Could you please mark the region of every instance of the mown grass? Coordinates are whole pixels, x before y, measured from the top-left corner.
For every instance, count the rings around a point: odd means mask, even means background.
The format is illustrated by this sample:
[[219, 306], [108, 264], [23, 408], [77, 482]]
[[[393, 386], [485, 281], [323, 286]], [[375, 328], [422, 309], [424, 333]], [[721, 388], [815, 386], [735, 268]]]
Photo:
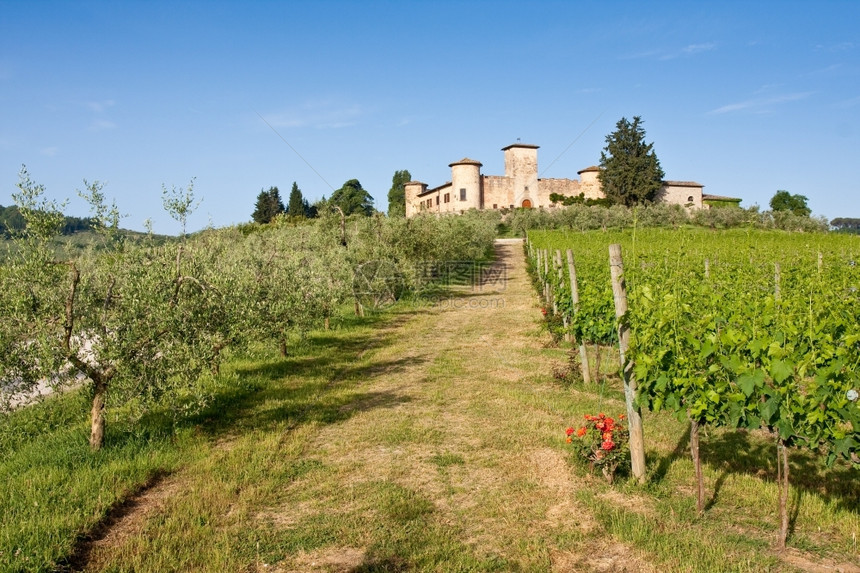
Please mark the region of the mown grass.
[[[709, 506], [704, 516], [695, 515], [693, 468], [688, 456], [687, 425], [664, 415], [645, 414], [649, 482], [643, 487], [623, 479], [610, 486], [576, 460], [564, 442], [564, 429], [588, 413], [624, 411], [620, 384], [608, 359], [601, 366], [600, 385], [562, 384], [552, 378], [552, 364], [567, 363], [567, 350], [550, 345], [539, 327], [537, 303], [526, 282], [511, 281], [502, 310], [455, 308], [411, 302], [359, 321], [349, 320], [333, 331], [314, 333], [286, 359], [265, 348], [226, 363], [211, 405], [203, 412], [178, 422], [158, 415], [124, 425], [120, 408], [108, 428], [108, 447], [94, 456], [87, 448], [86, 396], [70, 395], [17, 413], [2, 426], [0, 570], [177, 571], [583, 571], [595, 570], [690, 571], [791, 571], [799, 569], [773, 550], [776, 528], [775, 450], [765, 435], [711, 432], [702, 441]], [[860, 533], [856, 470], [843, 466], [828, 470], [812, 456], [792, 456], [794, 521], [788, 544], [812, 563], [855, 564], [860, 558], [854, 540]]]

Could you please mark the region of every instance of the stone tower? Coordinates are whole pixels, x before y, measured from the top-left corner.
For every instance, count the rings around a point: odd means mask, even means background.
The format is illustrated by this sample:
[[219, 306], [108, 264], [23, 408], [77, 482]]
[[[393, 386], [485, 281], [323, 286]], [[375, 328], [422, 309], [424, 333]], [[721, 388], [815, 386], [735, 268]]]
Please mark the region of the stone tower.
[[538, 183], [537, 160], [537, 150], [540, 146], [516, 143], [503, 148], [505, 165], [505, 177], [512, 179], [514, 206], [519, 207], [534, 207], [538, 205]]
[[417, 181], [411, 181], [404, 184], [405, 198], [405, 213], [406, 217], [411, 217], [415, 215], [419, 212], [419, 205], [418, 196], [426, 191], [427, 184]]
[[480, 167], [481, 169], [482, 163], [466, 158], [448, 165], [452, 171], [452, 182], [451, 186], [452, 200], [456, 204], [454, 211], [464, 211], [471, 208], [479, 209], [483, 208]]

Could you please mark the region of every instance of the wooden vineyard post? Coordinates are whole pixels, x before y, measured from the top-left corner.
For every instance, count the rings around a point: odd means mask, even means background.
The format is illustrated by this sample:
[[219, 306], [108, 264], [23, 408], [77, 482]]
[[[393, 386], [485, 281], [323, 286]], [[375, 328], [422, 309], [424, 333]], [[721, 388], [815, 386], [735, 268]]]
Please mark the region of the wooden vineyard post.
[[537, 249], [535, 254], [536, 258], [536, 268], [535, 268], [538, 278], [540, 279], [542, 278], [542, 274], [541, 269], [542, 271], [541, 262], [541, 250]]
[[609, 248], [611, 277], [618, 329], [619, 349], [628, 421], [632, 470], [633, 476], [642, 484], [645, 480], [644, 434], [640, 409], [634, 403], [637, 387], [635, 378], [633, 374], [633, 363], [626, 361], [626, 353], [629, 346], [630, 334], [630, 329], [625, 316], [628, 309], [626, 288], [623, 275], [623, 263], [620, 244], [611, 244]]
[[[569, 278], [571, 286], [571, 300], [573, 312], [578, 312], [579, 302], [578, 284], [573, 254], [569, 248], [566, 252], [569, 274]], [[591, 382], [590, 375], [590, 370], [586, 346], [583, 340], [573, 341], [577, 343], [578, 341], [583, 381], [587, 384]]]
[[[563, 274], [560, 249], [556, 249], [553, 259], [555, 269], [559, 286], [563, 285]], [[558, 306], [557, 297], [553, 297], [553, 314], [556, 315], [558, 314]]]
[[545, 304], [547, 311], [552, 303], [552, 298], [549, 280], [549, 249], [543, 249], [543, 285]]
[[781, 278], [781, 269], [780, 265], [777, 261], [774, 265], [775, 272], [774, 273], [774, 284], [775, 282], [774, 292], [775, 300], [777, 301], [781, 300], [781, 290], [780, 286]]

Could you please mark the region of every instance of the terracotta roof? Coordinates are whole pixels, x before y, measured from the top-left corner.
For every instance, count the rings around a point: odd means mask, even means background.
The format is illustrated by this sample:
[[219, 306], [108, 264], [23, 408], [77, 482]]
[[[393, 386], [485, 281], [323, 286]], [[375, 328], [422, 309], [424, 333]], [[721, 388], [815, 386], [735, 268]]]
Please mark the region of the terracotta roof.
[[703, 187], [705, 186], [697, 182], [689, 181], [674, 181], [664, 180], [662, 185], [681, 187]]
[[476, 160], [471, 159], [466, 157], [456, 162], [449, 164], [449, 167], [452, 167], [456, 165], [473, 165], [482, 166], [482, 163]]
[[421, 185], [425, 185], [426, 187], [426, 183], [421, 182], [416, 180], [414, 180], [404, 183], [404, 185], [417, 185], [415, 184]]
[[711, 200], [732, 201], [740, 201], [743, 199], [724, 196], [708, 194], [703, 193], [702, 198], [704, 200]]
[[502, 148], [502, 152], [512, 148], [517, 148], [517, 147], [521, 148], [538, 149], [539, 147], [538, 145], [518, 143], [515, 143]]
[[422, 193], [419, 194], [418, 197], [424, 196], [437, 192], [446, 187], [450, 187], [453, 183], [449, 181], [441, 185], [431, 189], [427, 189]]
[[591, 172], [600, 171], [600, 167], [596, 166], [589, 166], [577, 172], [579, 174], [581, 174], [585, 172]]

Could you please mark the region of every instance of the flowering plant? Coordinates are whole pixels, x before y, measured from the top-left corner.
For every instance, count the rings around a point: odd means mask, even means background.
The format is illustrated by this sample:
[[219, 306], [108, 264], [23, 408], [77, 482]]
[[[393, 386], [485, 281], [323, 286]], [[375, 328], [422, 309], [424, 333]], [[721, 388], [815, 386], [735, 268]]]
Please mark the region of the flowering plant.
[[574, 449], [584, 460], [588, 461], [591, 468], [599, 467], [607, 480], [611, 483], [618, 468], [625, 467], [630, 463], [629, 448], [629, 433], [623, 422], [625, 418], [623, 414], [614, 419], [602, 413], [596, 416], [585, 414], [585, 424], [578, 428], [570, 427], [566, 429], [567, 443], [573, 444]]

